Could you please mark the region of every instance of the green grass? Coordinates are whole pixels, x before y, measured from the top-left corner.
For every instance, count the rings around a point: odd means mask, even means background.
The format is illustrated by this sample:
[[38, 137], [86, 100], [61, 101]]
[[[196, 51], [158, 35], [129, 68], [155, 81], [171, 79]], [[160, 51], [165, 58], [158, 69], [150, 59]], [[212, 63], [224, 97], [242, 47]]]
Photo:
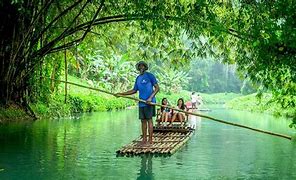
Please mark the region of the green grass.
[[227, 108], [235, 109], [240, 110], [244, 110], [258, 112], [263, 112], [271, 114], [278, 116], [286, 115], [287, 116], [293, 116], [295, 110], [294, 110], [290, 108], [282, 108], [281, 105], [276, 103], [272, 101], [272, 95], [267, 93], [262, 95], [264, 96], [260, 99], [256, 97], [256, 94], [252, 94], [244, 96], [239, 97], [227, 102], [226, 105]]

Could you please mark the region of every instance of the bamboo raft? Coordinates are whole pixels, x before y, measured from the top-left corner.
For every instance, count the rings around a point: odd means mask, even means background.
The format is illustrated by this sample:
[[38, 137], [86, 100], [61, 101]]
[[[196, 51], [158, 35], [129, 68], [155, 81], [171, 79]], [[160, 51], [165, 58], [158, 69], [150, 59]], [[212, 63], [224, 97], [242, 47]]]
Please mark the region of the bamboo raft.
[[173, 127], [169, 128], [163, 127], [154, 127], [153, 130], [153, 144], [148, 146], [141, 146], [140, 143], [142, 139], [142, 136], [139, 137], [131, 142], [131, 143], [124, 146], [119, 150], [117, 151], [116, 152], [118, 156], [130, 156], [146, 154], [159, 155], [171, 155], [174, 153], [186, 143], [194, 133], [194, 129], [191, 127], [183, 127], [185, 128], [177, 127]]

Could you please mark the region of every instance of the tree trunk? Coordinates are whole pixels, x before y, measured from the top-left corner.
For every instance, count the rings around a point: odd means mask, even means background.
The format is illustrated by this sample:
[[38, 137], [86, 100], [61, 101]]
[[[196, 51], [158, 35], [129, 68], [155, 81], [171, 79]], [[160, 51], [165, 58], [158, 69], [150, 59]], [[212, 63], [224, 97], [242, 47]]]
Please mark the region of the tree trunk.
[[16, 60], [12, 61], [14, 56], [13, 52], [16, 50], [17, 42], [15, 41], [17, 38], [16, 36], [17, 32], [20, 28], [16, 27], [18, 23], [18, 13], [16, 7], [10, 5], [9, 1], [4, 1], [0, 10], [0, 15], [2, 20], [1, 27], [0, 41], [1, 45], [0, 54], [1, 61], [0, 78], [0, 98], [1, 104], [6, 104], [12, 101], [18, 101], [20, 93], [20, 88], [18, 88], [16, 83], [12, 81], [16, 75], [17, 71], [14, 65], [18, 59], [14, 58]]
[[[24, 108], [25, 111], [30, 115], [35, 116], [28, 104], [26, 96], [28, 92], [29, 82], [29, 77], [25, 76], [25, 72], [30, 64], [28, 64], [26, 52], [26, 46], [25, 35], [28, 34], [27, 32], [30, 22], [30, 15], [32, 15], [32, 11], [27, 11], [28, 16], [22, 15], [18, 10], [19, 7], [15, 4], [12, 5], [10, 0], [5, 0], [0, 3], [0, 15], [1, 19], [0, 28], [0, 64], [1, 62], [0, 71], [0, 105], [5, 106], [9, 104], [17, 104]], [[26, 3], [30, 7], [32, 4], [29, 2]]]

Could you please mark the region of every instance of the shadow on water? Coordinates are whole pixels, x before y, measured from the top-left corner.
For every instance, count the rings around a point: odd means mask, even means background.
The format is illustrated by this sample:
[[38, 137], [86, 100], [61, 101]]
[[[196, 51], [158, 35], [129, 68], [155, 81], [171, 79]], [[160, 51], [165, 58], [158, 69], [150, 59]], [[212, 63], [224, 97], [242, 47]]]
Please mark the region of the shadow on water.
[[150, 155], [143, 155], [142, 157], [141, 155], [141, 160], [140, 169], [138, 175], [137, 180], [147, 180], [154, 179], [154, 175], [152, 171], [152, 156]]
[[[189, 126], [192, 127], [197, 130], [200, 128], [201, 128], [201, 117], [192, 115], [189, 115], [188, 122]], [[200, 111], [196, 110], [191, 111], [194, 113], [200, 113]]]

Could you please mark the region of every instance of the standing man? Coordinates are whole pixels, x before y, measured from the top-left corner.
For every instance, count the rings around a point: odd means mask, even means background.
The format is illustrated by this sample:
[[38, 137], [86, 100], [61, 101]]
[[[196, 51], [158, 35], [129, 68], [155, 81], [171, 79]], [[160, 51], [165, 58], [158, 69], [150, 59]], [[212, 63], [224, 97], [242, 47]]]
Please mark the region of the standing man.
[[191, 102], [192, 106], [191, 107], [192, 109], [196, 109], [197, 107], [196, 108], [197, 99], [197, 95], [196, 97], [195, 92], [192, 92], [191, 97]]
[[141, 120], [142, 130], [142, 143], [140, 144], [144, 145], [147, 144], [147, 125], [148, 123], [149, 139], [149, 144], [153, 143], [152, 139], [153, 135], [153, 126], [152, 117], [155, 116], [155, 106], [150, 104], [151, 102], [156, 103], [155, 95], [156, 95], [159, 90], [159, 85], [158, 87], [157, 81], [155, 77], [152, 73], [148, 72], [146, 72], [148, 69], [148, 64], [143, 61], [141, 61], [136, 64], [136, 68], [139, 72], [139, 74], [136, 79], [133, 89], [122, 93], [117, 93], [116, 96], [122, 96], [135, 94], [138, 90], [139, 92], [139, 98], [146, 101], [146, 103], [140, 102], [139, 103], [139, 119]]

